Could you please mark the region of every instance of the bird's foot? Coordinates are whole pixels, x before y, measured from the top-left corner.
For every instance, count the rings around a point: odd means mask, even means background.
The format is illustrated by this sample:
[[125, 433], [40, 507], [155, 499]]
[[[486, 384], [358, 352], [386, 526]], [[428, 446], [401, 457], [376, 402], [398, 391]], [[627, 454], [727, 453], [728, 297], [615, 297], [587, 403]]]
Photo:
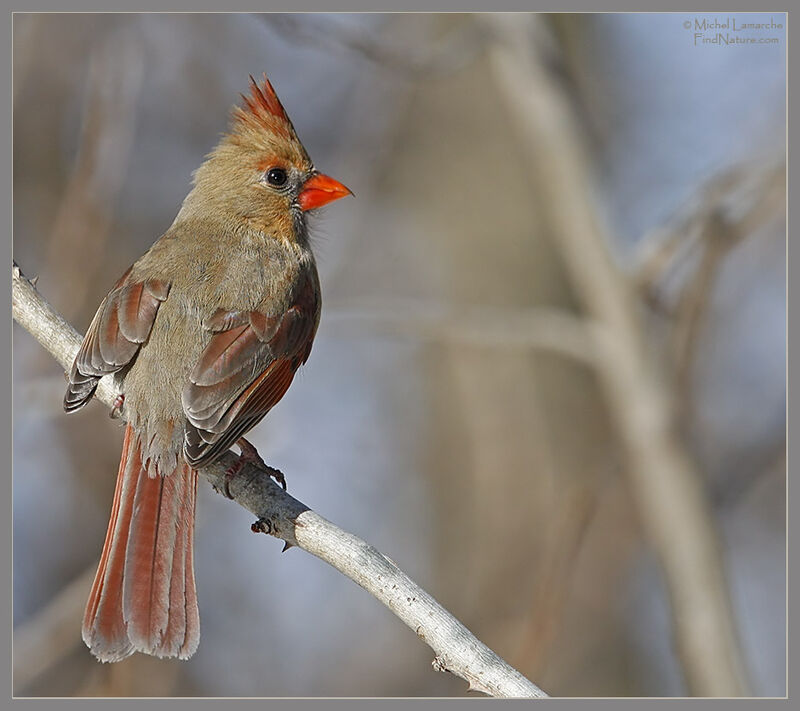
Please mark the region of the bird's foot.
[[230, 483], [238, 474], [246, 464], [255, 464], [268, 471], [269, 475], [273, 478], [280, 484], [284, 491], [287, 489], [286, 480], [282, 472], [274, 468], [267, 466], [255, 447], [248, 441], [242, 437], [236, 443], [241, 452], [236, 462], [226, 471], [225, 476], [224, 494], [228, 498], [232, 498], [229, 487]]
[[109, 418], [115, 419], [119, 418], [122, 414], [125, 397], [125, 395], [120, 393], [116, 397], [113, 403], [112, 408], [109, 414]]

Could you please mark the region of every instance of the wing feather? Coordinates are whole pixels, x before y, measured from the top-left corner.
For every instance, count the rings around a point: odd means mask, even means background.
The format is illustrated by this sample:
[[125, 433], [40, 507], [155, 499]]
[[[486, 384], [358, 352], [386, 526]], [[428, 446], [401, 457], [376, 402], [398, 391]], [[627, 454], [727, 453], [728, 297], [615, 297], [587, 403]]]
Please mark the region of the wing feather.
[[214, 460], [261, 420], [283, 396], [290, 386], [297, 368], [308, 359], [319, 318], [319, 303], [314, 281], [308, 276], [297, 292], [294, 302], [283, 314], [276, 315], [255, 311], [246, 312], [218, 310], [203, 325], [213, 334], [197, 363], [182, 394], [183, 409], [188, 420], [184, 444], [184, 456], [192, 467], [198, 468]]
[[64, 408], [68, 413], [79, 409], [91, 398], [101, 377], [119, 371], [134, 359], [140, 347], [148, 338], [160, 305], [169, 296], [170, 284], [161, 280], [151, 280], [129, 283], [130, 268], [102, 302], [85, 335], [70, 371], [68, 387], [64, 400]]

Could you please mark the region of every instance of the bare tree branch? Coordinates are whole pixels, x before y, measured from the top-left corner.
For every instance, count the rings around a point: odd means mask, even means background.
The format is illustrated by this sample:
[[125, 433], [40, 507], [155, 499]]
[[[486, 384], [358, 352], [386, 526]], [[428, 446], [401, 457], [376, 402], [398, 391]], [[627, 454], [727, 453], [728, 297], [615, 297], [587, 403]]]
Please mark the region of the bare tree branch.
[[735, 166], [709, 181], [669, 227], [645, 238], [641, 247], [637, 282], [649, 304], [664, 307], [660, 293], [667, 276], [691, 270], [681, 268], [683, 262], [693, 255], [698, 263], [690, 275], [680, 275], [684, 282], [673, 309], [674, 330], [672, 340], [678, 411], [691, 419], [691, 373], [705, 315], [709, 308], [717, 276], [727, 255], [746, 237], [759, 234], [764, 226], [783, 217], [785, 208], [785, 160], [783, 156], [766, 161], [759, 161]]
[[[435, 651], [433, 669], [450, 672], [466, 680], [471, 690], [480, 691], [491, 696], [536, 698], [548, 696], [472, 635], [468, 629], [397, 567], [393, 561], [359, 538], [337, 527], [285, 492], [270, 477], [270, 470], [247, 464], [228, 486], [232, 499], [258, 517], [253, 529], [283, 539], [287, 545], [300, 547], [331, 565], [369, 592], [387, 607]], [[42, 297], [14, 263], [12, 279], [12, 316], [47, 349], [65, 370], [69, 368], [82, 338]], [[226, 472], [238, 458], [231, 451], [218, 461], [199, 471], [218, 492], [223, 490]], [[110, 409], [116, 394], [110, 384], [102, 380], [95, 396]]]
[[497, 84], [516, 126], [520, 143], [553, 241], [559, 249], [572, 285], [586, 312], [608, 330], [609, 357], [604, 359], [597, 373], [609, 403], [609, 410], [627, 452], [629, 482], [639, 509], [641, 522], [661, 562], [670, 596], [677, 649], [691, 694], [706, 696], [746, 696], [747, 683], [712, 513], [696, 466], [677, 437], [671, 393], [647, 346], [635, 298], [608, 250], [611, 243], [591, 198], [590, 172], [568, 101], [534, 52], [534, 30], [542, 28], [533, 15], [488, 14], [482, 17], [498, 38], [489, 54]]
[[642, 292], [647, 302], [658, 305], [661, 300], [658, 293], [669, 272], [679, 271], [688, 257], [703, 249], [703, 239], [708, 237], [708, 223], [715, 221], [721, 222], [726, 232], [725, 238], [731, 247], [736, 245], [741, 238], [756, 233], [761, 225], [777, 214], [782, 214], [785, 195], [786, 165], [784, 155], [767, 159], [738, 164], [713, 177], [669, 220], [668, 224], [645, 234], [636, 247], [632, 268], [636, 288]]

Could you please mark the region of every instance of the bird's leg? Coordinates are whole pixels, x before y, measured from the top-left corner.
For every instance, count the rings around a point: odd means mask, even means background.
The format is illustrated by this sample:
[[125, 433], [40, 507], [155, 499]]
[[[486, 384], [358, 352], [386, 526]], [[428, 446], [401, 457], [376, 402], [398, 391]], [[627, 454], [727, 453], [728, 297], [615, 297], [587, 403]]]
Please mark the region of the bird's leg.
[[259, 466], [267, 470], [270, 476], [286, 490], [287, 488], [286, 481], [283, 473], [276, 469], [267, 466], [253, 445], [243, 437], [236, 441], [236, 445], [239, 447], [241, 452], [237, 461], [225, 472], [225, 480], [224, 493], [227, 498], [233, 498], [230, 493], [229, 486], [230, 482], [241, 470], [245, 464], [251, 463]]
[[113, 403], [109, 416], [113, 419], [119, 418], [121, 416], [123, 408], [125, 398], [125, 394], [119, 393], [116, 397]]

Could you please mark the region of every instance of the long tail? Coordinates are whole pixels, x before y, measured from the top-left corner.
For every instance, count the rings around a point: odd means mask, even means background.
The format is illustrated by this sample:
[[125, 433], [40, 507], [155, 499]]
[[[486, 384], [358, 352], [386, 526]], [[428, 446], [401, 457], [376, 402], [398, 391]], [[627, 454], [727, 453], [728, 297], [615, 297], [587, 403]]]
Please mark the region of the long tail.
[[193, 567], [193, 543], [197, 474], [179, 457], [177, 469], [162, 476], [150, 477], [142, 461], [140, 439], [129, 424], [126, 429], [111, 516], [99, 566], [86, 607], [82, 630], [83, 639], [94, 655], [103, 662], [118, 661], [137, 651], [161, 657], [177, 657], [187, 660], [196, 651], [199, 641], [199, 618]]

